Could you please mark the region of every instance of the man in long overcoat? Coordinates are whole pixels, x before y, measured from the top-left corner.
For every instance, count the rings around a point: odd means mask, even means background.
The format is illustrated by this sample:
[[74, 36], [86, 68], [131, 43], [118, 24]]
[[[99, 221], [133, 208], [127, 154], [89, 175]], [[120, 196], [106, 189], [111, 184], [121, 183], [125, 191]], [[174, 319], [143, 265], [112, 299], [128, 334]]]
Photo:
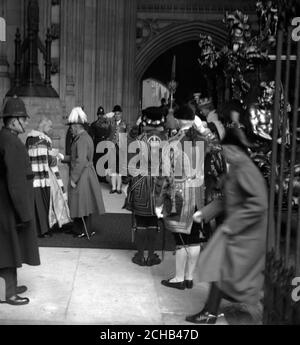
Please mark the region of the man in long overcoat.
[[263, 176], [247, 154], [247, 148], [249, 144], [242, 130], [237, 128], [233, 128], [228, 130], [223, 142], [223, 148], [226, 160], [229, 166], [224, 188], [225, 197], [224, 202], [217, 200], [209, 205], [208, 209], [203, 208], [198, 216], [198, 221], [202, 220], [207, 221], [215, 216], [223, 209], [225, 210], [225, 218], [223, 223], [217, 230], [200, 257], [199, 264], [200, 281], [210, 282], [212, 283], [208, 299], [204, 308], [201, 312], [186, 318], [189, 322], [200, 324], [205, 323], [215, 323], [217, 319], [219, 306], [222, 298], [235, 302], [257, 305], [261, 297], [264, 279], [263, 273], [265, 262], [268, 209], [268, 200], [266, 184]]
[[39, 265], [40, 262], [34, 218], [33, 185], [33, 176], [29, 157], [26, 149], [24, 145], [18, 137], [18, 134], [24, 133], [28, 117], [25, 106], [22, 100], [15, 96], [7, 101], [4, 107], [2, 117], [3, 117], [4, 125], [0, 132], [0, 276], [5, 279], [6, 291], [6, 300], [0, 302], [15, 305], [23, 305], [29, 303], [29, 299], [17, 296], [27, 290], [26, 286], [17, 286], [17, 268], [22, 266], [23, 263], [30, 265]]
[[84, 124], [87, 123], [87, 117], [82, 108], [76, 106], [72, 111], [69, 117], [68, 122], [74, 135], [74, 139], [71, 146], [70, 166], [69, 199], [70, 215], [74, 222], [74, 227], [73, 232], [79, 238], [87, 236], [87, 231], [93, 234], [90, 223], [90, 216], [93, 214], [103, 214], [105, 211], [100, 185], [98, 181], [97, 175], [93, 165], [94, 145], [91, 137], [84, 128]]

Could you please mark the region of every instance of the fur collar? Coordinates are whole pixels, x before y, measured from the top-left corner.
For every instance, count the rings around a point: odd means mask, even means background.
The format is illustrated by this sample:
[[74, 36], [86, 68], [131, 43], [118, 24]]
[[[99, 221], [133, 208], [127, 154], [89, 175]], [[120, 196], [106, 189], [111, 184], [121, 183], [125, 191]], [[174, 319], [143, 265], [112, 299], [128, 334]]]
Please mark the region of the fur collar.
[[31, 130], [33, 131], [29, 132], [28, 137], [40, 137], [38, 138], [43, 139], [50, 143], [52, 143], [52, 141], [49, 136], [48, 137], [45, 133], [35, 130]]

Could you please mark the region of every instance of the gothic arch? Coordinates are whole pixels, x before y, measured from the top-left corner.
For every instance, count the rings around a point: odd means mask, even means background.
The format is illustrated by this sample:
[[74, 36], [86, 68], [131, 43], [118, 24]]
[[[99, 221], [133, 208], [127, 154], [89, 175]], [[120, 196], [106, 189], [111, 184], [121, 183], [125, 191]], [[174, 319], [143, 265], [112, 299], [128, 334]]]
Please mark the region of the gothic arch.
[[153, 62], [163, 53], [175, 46], [188, 41], [199, 40], [199, 34], [209, 34], [213, 39], [213, 41], [217, 48], [221, 48], [224, 44], [227, 37], [226, 31], [212, 23], [193, 21], [181, 24], [173, 24], [169, 26], [159, 34], [154, 36], [154, 38], [150, 39], [137, 54], [136, 61], [136, 73], [137, 81], [140, 82], [143, 75], [151, 64]]

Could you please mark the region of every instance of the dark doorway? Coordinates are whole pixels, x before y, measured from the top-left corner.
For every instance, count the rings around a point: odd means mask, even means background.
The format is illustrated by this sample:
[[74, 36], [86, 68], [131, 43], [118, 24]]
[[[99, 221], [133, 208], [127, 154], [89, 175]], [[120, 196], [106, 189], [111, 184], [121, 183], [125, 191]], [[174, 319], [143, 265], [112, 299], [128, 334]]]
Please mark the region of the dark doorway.
[[200, 49], [198, 45], [198, 41], [190, 41], [176, 46], [170, 49], [157, 58], [149, 67], [143, 76], [142, 81], [149, 78], [158, 80], [167, 85], [171, 78], [172, 65], [174, 54], [176, 57], [176, 82], [178, 83], [177, 90], [175, 94], [175, 101], [179, 104], [184, 102], [191, 97], [194, 92], [201, 92], [203, 98], [208, 95], [208, 91], [207, 82], [201, 70], [198, 62], [198, 58], [200, 54]]

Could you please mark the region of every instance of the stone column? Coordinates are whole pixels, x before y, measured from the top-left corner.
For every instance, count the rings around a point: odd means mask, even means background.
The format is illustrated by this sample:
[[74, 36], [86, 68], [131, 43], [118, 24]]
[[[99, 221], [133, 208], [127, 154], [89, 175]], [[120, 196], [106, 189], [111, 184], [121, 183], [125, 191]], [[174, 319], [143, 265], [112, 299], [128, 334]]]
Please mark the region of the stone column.
[[97, 107], [102, 105], [108, 113], [115, 104], [120, 104], [124, 110], [124, 117], [130, 124], [131, 118], [135, 119], [137, 115], [135, 109], [135, 78], [134, 74], [135, 62], [135, 52], [136, 42], [135, 38], [136, 22], [136, 0], [63, 0], [61, 4], [61, 34], [60, 57], [60, 98], [66, 102], [66, 116], [74, 105], [83, 105], [91, 123], [95, 118]]
[[102, 104], [107, 112], [112, 110], [112, 107], [116, 104], [120, 104], [124, 109], [124, 117], [127, 122], [132, 122], [130, 117], [137, 117], [133, 110], [134, 106], [134, 72], [135, 56], [136, 0], [103, 0], [97, 2], [97, 35], [96, 50], [96, 91], [95, 98], [97, 106]]
[[[43, 44], [45, 44], [46, 34], [48, 28], [50, 28], [51, 24], [51, 0], [38, 0], [39, 10], [39, 36]], [[45, 77], [45, 63], [42, 55], [39, 51], [38, 55], [39, 69], [39, 70], [42, 76], [43, 81]], [[26, 8], [26, 14], [27, 12], [27, 6]]]
[[102, 104], [107, 112], [112, 110], [112, 107], [116, 104], [122, 104], [123, 58], [123, 46], [121, 30], [123, 29], [124, 3], [122, 0], [102, 0], [101, 2], [97, 1], [97, 21], [96, 64], [96, 101], [97, 105]]
[[130, 0], [126, 1], [125, 14], [125, 21], [124, 36], [123, 40], [124, 44], [124, 64], [123, 87], [123, 105], [124, 115], [126, 118], [128, 123], [132, 124], [135, 123], [138, 115], [139, 106], [138, 105], [138, 85], [137, 81], [135, 77], [135, 68], [136, 46], [136, 27], [137, 5], [137, 0]]
[[54, 69], [54, 71], [51, 76], [51, 81], [52, 87], [56, 90], [58, 94], [60, 94], [59, 85], [59, 71], [60, 49], [60, 2], [58, 1], [52, 1], [51, 16], [52, 43], [51, 48], [52, 70], [53, 71]]
[[65, 117], [67, 117], [71, 110], [75, 105], [75, 42], [75, 30], [77, 17], [76, 19], [75, 14], [75, 0], [65, 0], [61, 2], [61, 29], [60, 52], [60, 98], [64, 101], [65, 105]]
[[96, 90], [95, 88], [97, 75], [96, 74], [96, 48], [97, 26], [97, 4], [100, 0], [85, 0], [85, 11], [84, 34], [84, 63], [83, 70], [84, 77], [82, 83], [83, 88], [82, 92], [84, 101], [85, 110], [89, 118], [90, 123], [94, 121], [96, 117], [96, 111], [99, 104], [97, 104], [95, 98]]
[[[7, 32], [6, 35], [6, 42], [0, 42], [0, 105], [2, 104], [3, 98], [4, 100], [6, 94], [10, 87], [9, 70], [9, 64], [7, 58]], [[0, 16], [5, 19], [5, 20], [7, 24], [7, 0], [2, 0], [0, 3]]]
[[83, 95], [84, 83], [84, 68], [85, 60], [84, 62], [85, 42], [85, 26], [86, 16], [85, 18], [86, 0], [74, 0], [74, 15], [75, 23], [74, 29], [75, 37], [75, 54], [73, 58], [75, 61], [75, 99], [76, 105], [83, 106], [86, 112], [87, 106], [84, 99]]

